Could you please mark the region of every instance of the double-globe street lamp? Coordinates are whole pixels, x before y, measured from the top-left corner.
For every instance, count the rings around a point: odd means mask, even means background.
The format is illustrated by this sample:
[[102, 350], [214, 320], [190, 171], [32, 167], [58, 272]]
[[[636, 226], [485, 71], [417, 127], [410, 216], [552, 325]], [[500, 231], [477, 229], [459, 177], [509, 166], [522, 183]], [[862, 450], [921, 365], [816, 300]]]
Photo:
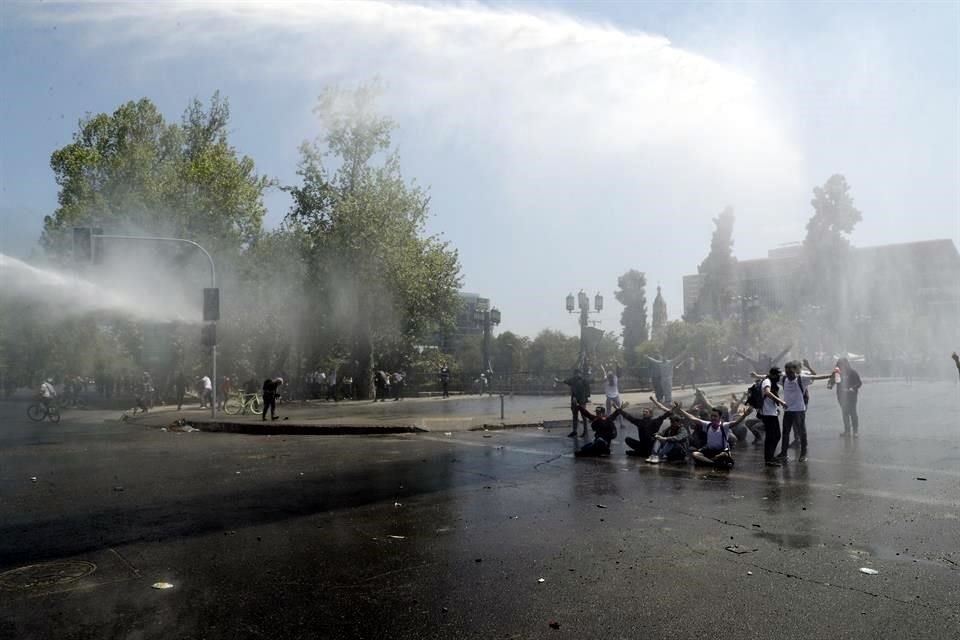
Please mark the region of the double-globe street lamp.
[[588, 368], [588, 364], [587, 350], [585, 338], [586, 331], [589, 324], [589, 315], [592, 313], [600, 313], [603, 309], [603, 297], [598, 291], [594, 298], [594, 307], [592, 311], [590, 308], [590, 301], [588, 295], [581, 289], [576, 297], [571, 293], [566, 297], [566, 310], [570, 313], [579, 313], [580, 339], [578, 363], [578, 367], [585, 372]]
[[474, 311], [474, 321], [482, 328], [482, 332], [483, 339], [482, 343], [483, 361], [484, 372], [492, 371], [490, 356], [490, 340], [493, 326], [499, 325], [501, 321], [501, 312], [495, 307], [489, 308], [489, 303], [484, 304], [478, 304]]

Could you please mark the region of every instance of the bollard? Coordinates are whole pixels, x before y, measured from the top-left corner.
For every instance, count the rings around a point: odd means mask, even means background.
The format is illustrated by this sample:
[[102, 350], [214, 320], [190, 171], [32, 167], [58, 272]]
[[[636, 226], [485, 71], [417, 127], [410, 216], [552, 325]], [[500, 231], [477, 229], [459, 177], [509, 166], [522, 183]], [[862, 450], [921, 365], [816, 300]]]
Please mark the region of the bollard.
[[504, 416], [504, 395], [500, 393], [500, 419], [501, 421], [505, 419]]

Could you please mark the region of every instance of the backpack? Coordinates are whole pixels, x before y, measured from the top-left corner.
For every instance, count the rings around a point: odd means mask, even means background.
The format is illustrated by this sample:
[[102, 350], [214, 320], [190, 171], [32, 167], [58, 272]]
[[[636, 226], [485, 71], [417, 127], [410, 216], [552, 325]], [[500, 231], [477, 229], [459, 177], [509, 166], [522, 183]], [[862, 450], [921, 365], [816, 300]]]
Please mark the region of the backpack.
[[799, 387], [802, 393], [803, 400], [806, 408], [809, 408], [810, 401], [809, 396], [807, 389], [802, 381], [802, 375], [798, 374], [797, 379]]
[[746, 404], [754, 408], [759, 412], [762, 408], [763, 404], [763, 396], [762, 385], [765, 379], [758, 380], [747, 389], [747, 395]]

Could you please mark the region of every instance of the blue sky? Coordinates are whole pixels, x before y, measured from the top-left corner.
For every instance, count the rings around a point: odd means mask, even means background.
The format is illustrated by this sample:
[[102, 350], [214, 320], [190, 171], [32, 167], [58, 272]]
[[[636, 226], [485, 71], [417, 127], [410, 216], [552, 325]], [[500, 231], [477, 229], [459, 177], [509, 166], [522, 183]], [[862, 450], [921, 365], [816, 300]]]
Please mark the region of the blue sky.
[[[672, 318], [680, 314], [682, 274], [693, 272], [708, 249], [712, 217], [729, 204], [738, 211], [736, 253], [741, 259], [765, 255], [767, 248], [802, 239], [812, 187], [838, 172], [846, 175], [864, 219], [852, 237], [857, 246], [944, 237], [960, 242], [960, 4], [551, 2], [413, 3], [355, 2], [258, 5], [239, 2], [186, 3], [2, 3], [0, 13], [0, 251], [28, 254], [46, 214], [56, 206], [56, 187], [49, 168], [50, 152], [69, 142], [83, 113], [112, 111], [122, 102], [147, 96], [174, 120], [192, 97], [206, 98], [218, 89], [230, 100], [233, 116], [231, 140], [267, 174], [292, 183], [300, 142], [319, 133], [310, 110], [322, 86], [381, 78], [387, 86], [383, 107], [401, 126], [395, 137], [407, 176], [429, 186], [434, 200], [430, 231], [444, 234], [461, 252], [466, 289], [489, 296], [503, 310], [504, 328], [532, 334], [545, 326], [575, 332], [575, 321], [563, 313], [563, 296], [582, 288], [607, 295], [602, 328], [617, 330], [620, 307], [612, 300], [617, 276], [631, 267], [648, 273], [650, 299], [657, 283], [662, 284]], [[268, 225], [278, 224], [289, 205], [284, 193], [270, 195]]]

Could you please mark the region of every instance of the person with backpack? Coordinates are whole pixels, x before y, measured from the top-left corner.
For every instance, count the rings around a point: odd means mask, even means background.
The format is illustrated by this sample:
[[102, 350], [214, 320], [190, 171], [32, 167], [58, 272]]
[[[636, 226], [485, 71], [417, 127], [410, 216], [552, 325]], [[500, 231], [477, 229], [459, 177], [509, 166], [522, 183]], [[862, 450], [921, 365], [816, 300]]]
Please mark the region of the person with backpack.
[[786, 407], [786, 403], [779, 397], [781, 372], [778, 367], [771, 367], [767, 376], [753, 384], [748, 390], [747, 404], [758, 412], [764, 428], [764, 457], [766, 466], [777, 467], [782, 466], [782, 462], [776, 458], [776, 448], [781, 438], [781, 433], [779, 417], [779, 407]]
[[710, 409], [710, 420], [703, 420], [678, 407], [677, 411], [692, 423], [701, 426], [704, 430], [706, 442], [704, 446], [692, 452], [694, 463], [700, 465], [709, 465], [719, 468], [729, 469], [733, 467], [734, 460], [728, 445], [729, 437], [732, 428], [744, 421], [753, 409], [748, 407], [741, 413], [735, 421], [723, 422], [721, 409], [717, 408]]
[[[554, 379], [556, 384], [562, 382], [570, 387], [570, 397], [572, 417], [572, 430], [568, 437], [577, 437], [577, 426], [578, 422], [581, 418], [580, 413], [580, 407], [589, 400], [591, 393], [589, 382], [581, 373], [579, 369], [574, 369], [572, 376], [562, 381], [557, 378]], [[587, 436], [587, 419], [583, 417], [583, 437]]]

